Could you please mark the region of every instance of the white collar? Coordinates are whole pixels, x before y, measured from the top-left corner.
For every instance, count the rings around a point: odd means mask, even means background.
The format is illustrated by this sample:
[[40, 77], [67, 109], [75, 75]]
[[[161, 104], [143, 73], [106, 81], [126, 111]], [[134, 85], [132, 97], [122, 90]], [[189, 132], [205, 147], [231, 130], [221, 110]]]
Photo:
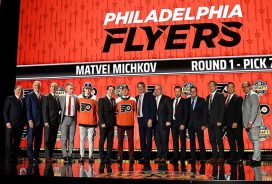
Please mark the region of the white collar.
[[216, 92], [216, 90], [210, 94], [212, 95], [213, 96], [214, 96]]

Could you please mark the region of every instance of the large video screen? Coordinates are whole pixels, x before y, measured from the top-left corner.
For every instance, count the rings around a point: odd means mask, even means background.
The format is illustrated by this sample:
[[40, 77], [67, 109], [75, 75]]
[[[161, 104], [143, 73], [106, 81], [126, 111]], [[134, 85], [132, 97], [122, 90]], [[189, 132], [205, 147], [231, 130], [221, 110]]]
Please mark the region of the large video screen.
[[[129, 85], [131, 97], [137, 95], [136, 83], [142, 81], [146, 83], [148, 92], [152, 93], [156, 84], [162, 84], [164, 94], [174, 98], [174, 87], [178, 85], [182, 86], [183, 97], [188, 98], [190, 86], [198, 86], [199, 96], [206, 98], [209, 94], [207, 85], [211, 79], [218, 83], [218, 91], [225, 94], [228, 81], [236, 84], [236, 91], [238, 95], [244, 96], [241, 86], [242, 82], [247, 81], [253, 83], [253, 90], [257, 92], [260, 98], [262, 116], [264, 125], [261, 129], [261, 146], [263, 150], [272, 150], [270, 131], [272, 127], [270, 110], [271, 100], [269, 89], [272, 85], [271, 16], [270, 8], [272, 8], [270, 1], [238, 1], [234, 0], [222, 1], [186, 1], [182, 0], [166, 1], [136, 0], [116, 1], [64, 0], [60, 1], [52, 0], [36, 1], [26, 0], [21, 2], [17, 66], [17, 83], [23, 86], [25, 95], [32, 90], [32, 82], [38, 79], [41, 83], [41, 92], [46, 95], [49, 91], [50, 82], [55, 82], [59, 85], [57, 94], [62, 96], [65, 92], [65, 83], [72, 82], [75, 86], [75, 94], [80, 95], [85, 82], [91, 82], [93, 89], [93, 93], [98, 99], [106, 94], [106, 85], [116, 85], [116, 95], [123, 84]], [[135, 134], [135, 149], [140, 149], [138, 126], [136, 121], [134, 130]], [[252, 150], [252, 145], [244, 130], [245, 150]], [[75, 148], [79, 148], [79, 129], [77, 126], [75, 138]], [[211, 149], [207, 128], [205, 134], [205, 144], [207, 149]], [[98, 149], [99, 131], [98, 127], [93, 148]], [[22, 146], [26, 147], [26, 128], [22, 138]], [[225, 149], [229, 148], [226, 136], [223, 136]], [[114, 148], [117, 149], [117, 130], [114, 141]], [[59, 133], [56, 147], [61, 148]], [[170, 134], [169, 149], [173, 148]], [[125, 148], [127, 148], [127, 139], [125, 139]], [[152, 149], [157, 149], [154, 144]], [[189, 138], [187, 142], [189, 149]]]

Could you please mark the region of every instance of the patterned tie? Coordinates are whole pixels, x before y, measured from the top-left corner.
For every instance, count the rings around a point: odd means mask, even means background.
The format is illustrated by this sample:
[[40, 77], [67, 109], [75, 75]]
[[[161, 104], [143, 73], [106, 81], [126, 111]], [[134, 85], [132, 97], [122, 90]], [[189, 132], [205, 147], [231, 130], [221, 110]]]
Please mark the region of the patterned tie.
[[228, 95], [227, 99], [225, 103], [225, 105], [227, 108], [230, 101], [230, 96], [232, 95]]

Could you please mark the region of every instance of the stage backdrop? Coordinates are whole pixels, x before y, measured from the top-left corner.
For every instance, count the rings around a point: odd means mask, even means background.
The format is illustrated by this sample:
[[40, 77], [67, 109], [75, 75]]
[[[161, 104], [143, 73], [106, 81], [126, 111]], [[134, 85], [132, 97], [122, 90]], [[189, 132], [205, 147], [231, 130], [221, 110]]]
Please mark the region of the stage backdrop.
[[[271, 61], [271, 13], [272, 4], [265, 0], [247, 0], [243, 1], [229, 0], [224, 1], [176, 0], [172, 1], [158, 0], [119, 1], [79, 0], [23, 0], [21, 4], [17, 67], [17, 83], [23, 86], [26, 94], [30, 91], [34, 80], [40, 80], [42, 84], [42, 94], [48, 94], [50, 82], [56, 82], [59, 86], [58, 94], [63, 95], [66, 82], [71, 82], [75, 84], [75, 94], [80, 95], [85, 82], [91, 82], [94, 88], [93, 93], [99, 98], [105, 94], [107, 85], [113, 85], [117, 88], [126, 83], [130, 88], [130, 96], [137, 96], [136, 83], [143, 80], [148, 87], [148, 91], [152, 92], [155, 84], [161, 84], [165, 95], [174, 97], [173, 87], [180, 84], [183, 88], [183, 97], [185, 98], [189, 95], [188, 90], [193, 84], [199, 88], [199, 96], [206, 97], [208, 93], [207, 85], [210, 80], [214, 80], [219, 83], [218, 91], [224, 93], [227, 82], [231, 81], [235, 83], [237, 94], [244, 96], [240, 85], [244, 81], [251, 81], [260, 97], [264, 124], [260, 135], [262, 140], [262, 150], [272, 150], [272, 145], [270, 136], [271, 122], [270, 110], [271, 100], [269, 88], [272, 84]], [[135, 149], [140, 149], [137, 121], [135, 127]], [[245, 149], [251, 150], [252, 146], [244, 131]], [[79, 148], [79, 128], [77, 127], [75, 143], [75, 148]], [[211, 148], [209, 142], [207, 129], [205, 131], [205, 142], [207, 150]], [[98, 148], [99, 130], [97, 129], [94, 148]], [[224, 137], [225, 149], [229, 148], [226, 137]], [[25, 133], [23, 137], [22, 146], [26, 146]], [[62, 145], [58, 136], [57, 149]], [[117, 147], [116, 133], [113, 148]], [[170, 149], [172, 149], [172, 141], [170, 137]], [[189, 139], [187, 145], [189, 149]]]

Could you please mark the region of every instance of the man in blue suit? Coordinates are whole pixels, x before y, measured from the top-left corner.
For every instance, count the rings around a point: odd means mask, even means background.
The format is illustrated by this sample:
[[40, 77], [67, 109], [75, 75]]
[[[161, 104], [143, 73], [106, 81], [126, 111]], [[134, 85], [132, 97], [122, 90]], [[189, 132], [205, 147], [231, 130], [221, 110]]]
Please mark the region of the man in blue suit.
[[[27, 152], [28, 158], [30, 162], [34, 162], [34, 164], [36, 164], [40, 163], [39, 157], [39, 153], [42, 141], [43, 126], [42, 113], [42, 103], [44, 96], [40, 94], [40, 90], [41, 84], [39, 81], [34, 81], [33, 86], [33, 91], [26, 96], [26, 102], [27, 116], [28, 126], [27, 147]], [[33, 149], [33, 142], [34, 144], [34, 152]]]
[[147, 168], [148, 170], [149, 163], [152, 147], [152, 130], [153, 120], [155, 119], [156, 109], [156, 103], [155, 98], [151, 93], [147, 93], [145, 89], [145, 85], [144, 82], [139, 82], [137, 85], [138, 94], [140, 95], [136, 96], [137, 106], [137, 117], [139, 126], [139, 130], [140, 140], [141, 150], [143, 158], [138, 161], [141, 163], [145, 163], [146, 170]]

